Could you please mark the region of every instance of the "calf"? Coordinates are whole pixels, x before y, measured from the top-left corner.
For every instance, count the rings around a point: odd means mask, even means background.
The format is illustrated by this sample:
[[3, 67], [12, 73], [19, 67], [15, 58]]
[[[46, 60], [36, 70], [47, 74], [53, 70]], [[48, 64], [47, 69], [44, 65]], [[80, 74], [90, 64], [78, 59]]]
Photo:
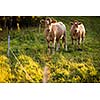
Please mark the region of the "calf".
[[70, 30], [71, 34], [72, 44], [74, 44], [73, 40], [74, 41], [75, 39], [78, 43], [78, 49], [80, 49], [81, 40], [83, 43], [85, 36], [85, 29], [84, 25], [80, 22], [76, 21], [72, 22], [71, 21], [71, 25], [72, 25]]
[[48, 50], [50, 54], [50, 42], [52, 42], [52, 51], [54, 55], [54, 53], [55, 49], [54, 51], [55, 47], [56, 43], [57, 43], [57, 47], [56, 50], [58, 51], [60, 48], [60, 40], [61, 38], [64, 45], [65, 50], [67, 51], [66, 35], [66, 29], [65, 25], [61, 22], [58, 22], [50, 18], [48, 18], [44, 20], [45, 24], [45, 31], [44, 31], [48, 45]]

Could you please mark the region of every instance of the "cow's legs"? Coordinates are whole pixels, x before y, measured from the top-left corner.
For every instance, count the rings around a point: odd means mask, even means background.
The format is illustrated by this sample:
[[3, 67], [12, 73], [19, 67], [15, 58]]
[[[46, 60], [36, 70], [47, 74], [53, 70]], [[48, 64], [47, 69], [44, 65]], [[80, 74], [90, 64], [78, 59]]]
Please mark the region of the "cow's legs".
[[55, 36], [52, 44], [52, 53], [55, 54], [55, 46], [56, 42], [56, 38]]
[[74, 40], [75, 39], [71, 38], [72, 42], [72, 46], [74, 44]]
[[48, 52], [50, 55], [50, 42], [48, 42]]
[[67, 44], [66, 41], [64, 45], [65, 51], [69, 50], [67, 48]]
[[82, 49], [83, 47], [84, 38], [82, 36]]
[[52, 53], [55, 54], [55, 50], [56, 40], [56, 31], [54, 31], [54, 38], [52, 42], [53, 42], [52, 45]]
[[78, 49], [80, 49], [81, 39], [79, 36], [78, 41]]
[[60, 47], [60, 43], [61, 42], [57, 41], [57, 46], [56, 51], [59, 51]]
[[62, 40], [64, 47], [65, 51], [67, 51], [67, 46], [66, 35], [65, 34], [63, 38], [62, 39]]

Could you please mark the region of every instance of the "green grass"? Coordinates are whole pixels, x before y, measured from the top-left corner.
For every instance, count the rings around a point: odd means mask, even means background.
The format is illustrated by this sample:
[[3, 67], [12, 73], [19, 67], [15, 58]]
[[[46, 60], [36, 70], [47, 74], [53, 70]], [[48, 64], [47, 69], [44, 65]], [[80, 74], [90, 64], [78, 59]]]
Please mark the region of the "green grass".
[[[40, 34], [38, 31], [38, 28], [34, 29], [35, 28], [30, 28], [23, 30], [22, 29], [19, 33], [17, 30], [11, 32], [11, 40], [10, 44], [11, 48], [17, 57], [18, 57], [21, 55], [25, 55], [31, 58], [40, 65], [39, 66], [39, 67], [44, 68], [44, 67], [46, 64], [50, 67], [51, 71], [51, 77], [49, 81], [50, 82], [100, 82], [100, 76], [99, 78], [100, 72], [100, 33], [98, 33], [98, 28], [95, 30], [91, 29], [91, 23], [89, 27], [89, 23], [92, 20], [87, 17], [86, 18], [80, 17], [79, 17], [79, 19], [83, 21], [85, 23], [86, 21], [86, 25], [88, 25], [86, 28], [87, 32], [86, 37], [84, 44], [83, 48], [82, 46], [82, 51], [78, 51], [77, 49], [77, 45], [72, 46], [71, 43], [70, 33], [69, 30], [69, 24], [65, 25], [67, 26], [67, 38], [68, 50], [69, 51], [65, 52], [62, 47], [61, 50], [53, 55], [48, 55], [47, 52], [47, 44], [42, 30]], [[88, 74], [85, 79], [81, 76], [84, 74], [75, 69], [76, 64], [80, 64], [78, 66], [81, 64], [84, 64], [83, 67], [87, 65], [88, 67], [91, 66], [97, 71], [97, 74], [93, 76], [92, 76]], [[6, 36], [4, 40], [0, 42], [0, 56], [4, 55], [7, 56], [7, 38]], [[14, 68], [17, 62], [14, 58], [12, 54], [10, 52], [9, 63], [11, 68]], [[67, 17], [69, 18], [63, 17], [65, 18], [59, 17], [54, 17], [58, 20], [64, 21], [64, 23], [68, 23], [73, 19], [77, 17]], [[63, 69], [68, 71], [69, 68], [69, 71], [70, 75], [68, 76], [67, 74], [67, 77], [60, 67], [62, 68], [63, 66]], [[57, 71], [58, 68], [62, 73], [59, 74]], [[71, 73], [72, 70], [76, 71], [73, 73]], [[21, 82], [29, 82], [24, 80], [24, 81]], [[95, 19], [98, 21], [98, 18]], [[14, 81], [12, 79], [11, 83], [12, 82]], [[20, 81], [15, 81], [14, 82], [18, 82]], [[58, 63], [61, 62], [62, 64]], [[94, 27], [95, 29], [97, 28], [95, 27]], [[89, 69], [88, 69], [89, 71], [91, 70]], [[54, 70], [55, 72], [55, 73], [53, 72]], [[82, 74], [77, 74], [80, 73]], [[78, 17], [76, 18], [78, 19]], [[66, 63], [67, 61], [67, 65]], [[71, 67], [72, 65], [72, 69]]]

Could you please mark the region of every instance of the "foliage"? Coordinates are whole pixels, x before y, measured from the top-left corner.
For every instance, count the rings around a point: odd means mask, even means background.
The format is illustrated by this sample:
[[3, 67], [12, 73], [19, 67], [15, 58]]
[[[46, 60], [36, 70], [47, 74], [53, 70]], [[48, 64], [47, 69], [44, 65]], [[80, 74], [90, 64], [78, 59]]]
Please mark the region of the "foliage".
[[7, 26], [10, 31], [12, 27], [12, 29], [17, 29], [18, 27], [18, 25], [21, 29], [24, 28], [28, 27], [26, 28], [34, 26], [36, 27], [39, 26], [40, 20], [40, 19], [44, 17], [41, 16], [0, 16], [0, 32], [3, 28], [3, 30], [7, 29]]
[[[34, 62], [32, 58], [25, 55], [21, 55], [18, 57], [22, 65], [22, 66], [18, 63], [16, 63], [15, 67], [14, 71], [15, 69], [16, 78], [16, 82], [25, 82], [23, 83], [28, 82], [37, 82], [35, 83], [39, 82], [42, 82], [42, 74], [43, 76], [42, 71], [41, 66], [40, 68], [37, 62], [36, 64], [35, 60]], [[24, 68], [27, 73], [32, 79], [32, 80], [28, 77], [27, 76], [23, 69]]]
[[53, 82], [59, 83], [64, 82], [97, 82], [97, 80], [95, 78], [96, 74], [97, 76], [97, 71], [93, 65], [92, 65], [91, 61], [88, 61], [91, 59], [88, 59], [86, 63], [82, 62], [84, 63], [78, 63], [70, 61], [67, 59], [62, 55], [61, 54], [59, 58], [53, 65], [50, 61], [48, 64], [48, 65], [50, 68], [51, 75], [50, 76], [50, 80], [48, 81]]
[[0, 82], [4, 82], [2, 83], [7, 82], [11, 82], [11, 80], [13, 77], [13, 75], [11, 73], [11, 69], [9, 65], [9, 60], [5, 55], [1, 55], [3, 56], [0, 56]]
[[[6, 34], [3, 38], [1, 34], [0, 41], [0, 82], [14, 82], [18, 83], [23, 82], [42, 82], [43, 74], [43, 67], [48, 66], [50, 70], [50, 78], [48, 82], [52, 83], [57, 82], [57, 83], [74, 82], [82, 82], [80, 83], [87, 82], [100, 82], [100, 38], [99, 27], [100, 17], [80, 17], [82, 16], [76, 17], [78, 16], [73, 17], [67, 16], [62, 17], [56, 16], [52, 16], [58, 20], [56, 21], [62, 21], [65, 23], [67, 30], [67, 38], [68, 50], [66, 53], [61, 46], [60, 52], [56, 52], [53, 56], [52, 54], [48, 55], [47, 52], [47, 45], [44, 34], [43, 33], [43, 29], [41, 29], [39, 34], [39, 28], [35, 26], [36, 27], [30, 27], [23, 29], [22, 27], [20, 31], [14, 30], [10, 31], [11, 40], [10, 43], [11, 49], [17, 57], [21, 63], [21, 64], [18, 63], [10, 51], [10, 56], [8, 59], [7, 54], [7, 31], [3, 32]], [[82, 51], [78, 51], [77, 49], [77, 45], [72, 46], [71, 44], [70, 31], [70, 21], [74, 20], [75, 19], [82, 21], [85, 25], [87, 33], [86, 34], [86, 38], [83, 47], [81, 45]], [[36, 19], [35, 21], [40, 19], [43, 17], [38, 17], [32, 16], [32, 20]], [[24, 70], [25, 69], [28, 74], [32, 79], [33, 81], [27, 76]], [[20, 16], [18, 20], [19, 22], [21, 17]], [[31, 18], [29, 16], [29, 18], [27, 20]]]

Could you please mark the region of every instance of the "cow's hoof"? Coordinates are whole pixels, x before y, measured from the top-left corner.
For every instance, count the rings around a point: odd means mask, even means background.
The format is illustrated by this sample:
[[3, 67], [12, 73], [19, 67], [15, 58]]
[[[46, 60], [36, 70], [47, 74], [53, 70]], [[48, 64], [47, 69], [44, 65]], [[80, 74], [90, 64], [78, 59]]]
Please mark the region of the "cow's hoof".
[[55, 51], [52, 51], [52, 55], [56, 54], [55, 53]]
[[68, 50], [66, 47], [65, 51], [67, 52]]
[[66, 44], [65, 49], [65, 51], [68, 51], [68, 48]]
[[65, 49], [65, 51], [68, 51], [68, 49]]
[[78, 51], [82, 51], [82, 49], [80, 48], [78, 48]]
[[61, 51], [60, 50], [60, 48], [56, 49], [57, 52]]

